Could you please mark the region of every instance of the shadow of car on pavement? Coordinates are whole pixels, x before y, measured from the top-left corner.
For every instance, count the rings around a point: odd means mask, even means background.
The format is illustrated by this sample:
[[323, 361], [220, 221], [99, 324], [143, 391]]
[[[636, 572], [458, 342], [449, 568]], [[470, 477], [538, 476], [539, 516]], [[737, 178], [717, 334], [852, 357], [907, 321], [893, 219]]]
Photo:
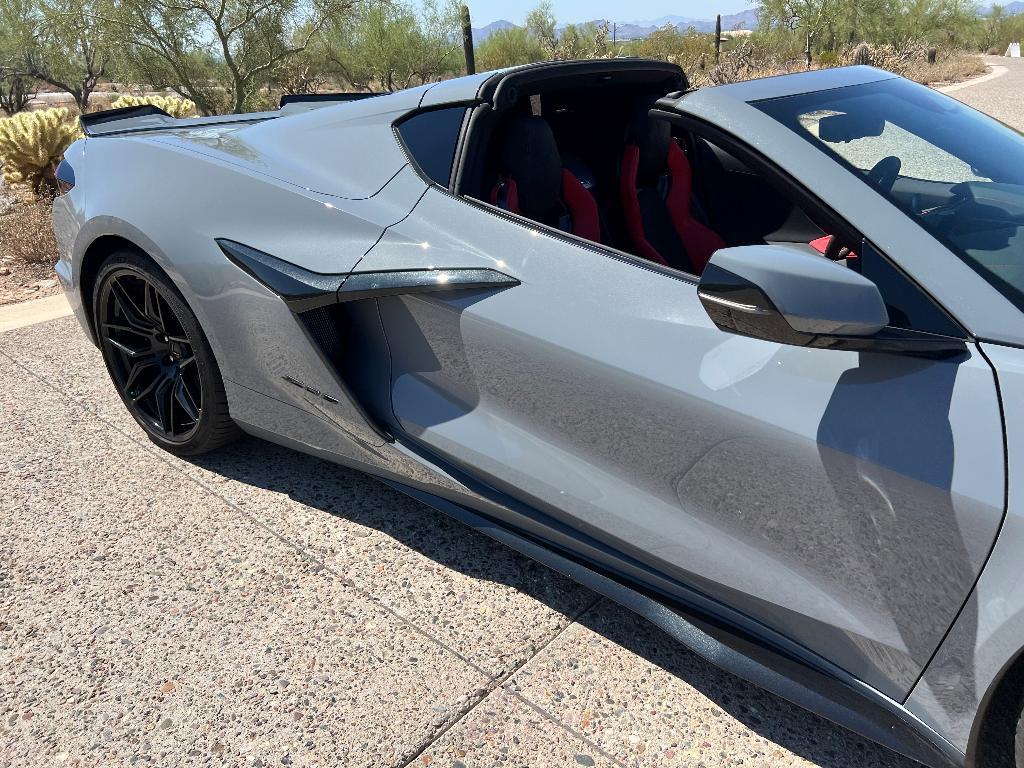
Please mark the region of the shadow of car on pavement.
[[[752, 731], [779, 746], [814, 763], [827, 767], [912, 766], [919, 764], [895, 754], [712, 665], [672, 639], [644, 619], [601, 598], [526, 557], [366, 475], [253, 438], [246, 438], [227, 449], [191, 459], [194, 465], [239, 483], [281, 494], [315, 511], [376, 530], [444, 567], [473, 578], [503, 584], [525, 594], [685, 682]], [[671, 735], [681, 748], [702, 746], [710, 737], [705, 730], [687, 727]], [[628, 709], [630, 702], [622, 701], [604, 709]], [[272, 526], [273, 522], [253, 510], [244, 510]], [[666, 727], [660, 716], [651, 726]], [[248, 501], [233, 501], [244, 509]], [[723, 764], [730, 757], [722, 752]]]

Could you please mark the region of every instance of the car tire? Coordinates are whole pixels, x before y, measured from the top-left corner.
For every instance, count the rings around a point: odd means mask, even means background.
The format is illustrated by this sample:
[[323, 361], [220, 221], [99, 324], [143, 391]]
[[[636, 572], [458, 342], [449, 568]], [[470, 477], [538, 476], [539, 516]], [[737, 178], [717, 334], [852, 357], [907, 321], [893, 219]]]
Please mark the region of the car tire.
[[92, 301], [94, 329], [109, 374], [125, 406], [153, 443], [178, 456], [192, 456], [218, 449], [239, 437], [241, 432], [230, 416], [223, 381], [208, 341], [197, 319], [173, 283], [150, 258], [128, 249], [113, 252], [101, 263], [94, 282]]
[[1019, 714], [1015, 730], [1014, 739], [1014, 762], [1015, 768], [1024, 768], [1024, 709]]

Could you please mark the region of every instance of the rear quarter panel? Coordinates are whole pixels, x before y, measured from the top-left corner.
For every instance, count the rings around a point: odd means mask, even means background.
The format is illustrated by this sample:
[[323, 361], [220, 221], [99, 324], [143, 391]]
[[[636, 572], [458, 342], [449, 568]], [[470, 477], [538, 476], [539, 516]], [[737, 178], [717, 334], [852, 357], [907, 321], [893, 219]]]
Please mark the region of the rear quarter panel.
[[[388, 228], [408, 214], [426, 186], [402, 160], [382, 189], [366, 199], [352, 200], [320, 194], [237, 165], [155, 140], [124, 136], [86, 140], [83, 172], [76, 168], [76, 194], [54, 215], [57, 221], [66, 213], [81, 226], [73, 235], [65, 233], [69, 278], [81, 294], [78, 281], [88, 249], [100, 236], [115, 235], [129, 240], [150, 256], [176, 285], [206, 331], [224, 379], [275, 401], [311, 411], [302, 391], [283, 380], [286, 374], [328, 391], [333, 374], [313, 351], [297, 319], [279, 298], [229, 261], [214, 242], [216, 238], [230, 238], [319, 273], [347, 274]], [[352, 431], [358, 441], [377, 445], [381, 439], [353, 410], [340, 414], [338, 422]], [[80, 299], [87, 306], [92, 297], [83, 294]], [[390, 127], [381, 134], [391, 141]]]

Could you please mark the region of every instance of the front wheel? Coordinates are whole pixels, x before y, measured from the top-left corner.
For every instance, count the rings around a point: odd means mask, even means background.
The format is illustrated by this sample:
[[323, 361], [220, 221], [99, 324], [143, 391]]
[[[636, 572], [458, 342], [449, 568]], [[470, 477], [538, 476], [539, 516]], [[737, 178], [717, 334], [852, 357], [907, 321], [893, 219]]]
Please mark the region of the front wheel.
[[196, 318], [169, 279], [150, 259], [128, 250], [112, 253], [99, 268], [93, 295], [95, 329], [107, 370], [128, 410], [154, 443], [176, 455], [195, 455], [218, 448], [236, 438], [241, 433], [229, 416], [223, 382], [211, 350]]
[[1017, 721], [1014, 737], [1014, 763], [1015, 768], [1024, 768], [1024, 708], [1021, 708]]

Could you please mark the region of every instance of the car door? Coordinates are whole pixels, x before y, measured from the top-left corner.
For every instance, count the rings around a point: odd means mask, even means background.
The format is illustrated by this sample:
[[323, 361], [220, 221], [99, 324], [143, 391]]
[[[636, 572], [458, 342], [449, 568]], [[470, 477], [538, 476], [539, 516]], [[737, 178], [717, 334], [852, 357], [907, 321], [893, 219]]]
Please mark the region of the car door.
[[391, 228], [359, 267], [369, 270], [408, 266], [486, 266], [518, 279], [516, 287], [382, 298], [378, 306], [392, 355], [392, 409], [401, 432], [495, 488], [675, 580], [684, 596], [692, 589], [798, 642], [897, 699], [908, 691], [960, 609], [991, 545], [1002, 509], [1003, 460], [998, 402], [991, 368], [974, 348], [953, 360], [793, 347], [727, 334], [714, 327], [697, 298], [696, 279], [586, 242], [432, 187], [406, 220]]

